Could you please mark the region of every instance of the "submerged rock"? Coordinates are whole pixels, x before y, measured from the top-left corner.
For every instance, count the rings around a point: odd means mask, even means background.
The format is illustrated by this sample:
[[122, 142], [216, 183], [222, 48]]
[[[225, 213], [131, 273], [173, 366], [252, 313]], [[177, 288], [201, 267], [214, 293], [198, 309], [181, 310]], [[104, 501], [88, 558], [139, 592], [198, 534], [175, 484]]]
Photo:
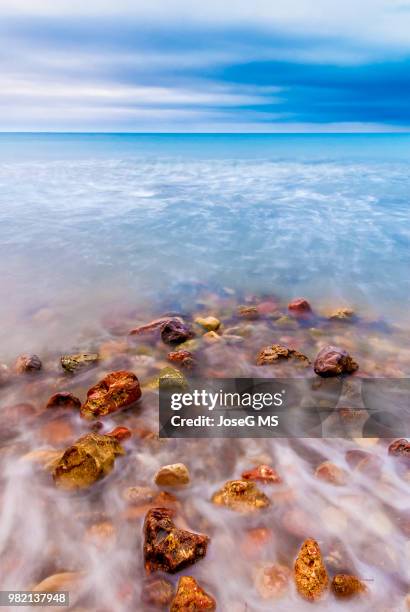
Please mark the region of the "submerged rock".
[[81, 401], [71, 393], [67, 392], [60, 392], [51, 396], [47, 403], [47, 409], [52, 408], [58, 408], [60, 407], [65, 408], [76, 409], [80, 409], [81, 405]]
[[396, 440], [389, 445], [388, 450], [389, 455], [402, 458], [407, 458], [410, 462], [410, 442], [405, 438]]
[[276, 344], [262, 348], [257, 357], [257, 365], [269, 365], [277, 363], [278, 361], [285, 360], [294, 359], [300, 362], [305, 365], [308, 365], [310, 363], [308, 358], [301, 353], [297, 351], [278, 344]]
[[203, 339], [206, 343], [211, 344], [213, 344], [221, 341], [223, 339], [222, 338], [219, 334], [214, 331], [209, 331], [203, 335]]
[[233, 510], [246, 513], [258, 510], [266, 507], [270, 505], [270, 500], [265, 494], [258, 489], [254, 482], [246, 480], [229, 481], [219, 490], [213, 494], [211, 501], [215, 504], [225, 506]]
[[327, 482], [334, 485], [341, 486], [346, 484], [347, 480], [347, 473], [341, 468], [333, 463], [329, 461], [325, 461], [319, 465], [316, 469], [315, 474], [316, 478]]
[[342, 574], [337, 574], [333, 579], [331, 585], [332, 590], [336, 597], [343, 599], [351, 598], [351, 597], [365, 593], [367, 591], [367, 587], [354, 575]]
[[216, 610], [216, 603], [213, 597], [200, 587], [196, 580], [190, 576], [182, 576], [179, 580], [177, 591], [170, 608], [170, 612], [199, 612], [203, 610], [213, 611]]
[[220, 320], [215, 317], [211, 316], [207, 316], [209, 317], [198, 317], [195, 319], [195, 323], [207, 331], [217, 331], [219, 328], [221, 324]]
[[41, 370], [42, 366], [42, 362], [38, 356], [34, 354], [23, 354], [18, 357], [15, 363], [15, 369], [17, 373], [32, 373]]
[[85, 418], [102, 417], [122, 409], [130, 406], [140, 399], [141, 395], [141, 391], [138, 379], [134, 373], [120, 370], [107, 375], [87, 392], [87, 399], [81, 408], [81, 415]]
[[72, 590], [74, 591], [78, 590], [85, 576], [83, 572], [63, 572], [55, 574], [49, 576], [33, 587], [32, 591], [39, 592], [44, 592], [51, 593], [61, 591], [70, 591], [70, 596]]
[[168, 353], [168, 361], [179, 363], [183, 367], [189, 369], [193, 368], [196, 364], [195, 358], [191, 352], [187, 350], [179, 350]]
[[195, 334], [183, 321], [177, 318], [172, 318], [167, 321], [162, 325], [161, 330], [161, 337], [164, 343], [169, 344], [180, 344], [188, 340], [193, 338]]
[[80, 438], [70, 447], [66, 450], [58, 461], [53, 471], [53, 478], [57, 486], [61, 488], [70, 490], [87, 488], [111, 472], [114, 466], [115, 459], [119, 455], [124, 455], [125, 451], [116, 438], [96, 433], [90, 433]]
[[350, 374], [356, 371], [360, 367], [344, 349], [328, 345], [321, 349], [316, 358], [314, 364], [314, 370], [316, 374], [322, 377], [331, 377], [346, 374]]
[[355, 318], [355, 313], [353, 309], [347, 308], [340, 308], [335, 311], [329, 315], [329, 319], [331, 320], [335, 320], [346, 321], [346, 322], [351, 321]]
[[169, 317], [162, 317], [152, 321], [150, 323], [142, 325], [133, 329], [128, 333], [131, 335], [142, 335], [155, 333], [160, 331], [163, 326], [172, 318], [168, 316]]
[[146, 516], [144, 524], [144, 551], [145, 567], [148, 574], [154, 571], [164, 571], [170, 573], [174, 573], [200, 560], [205, 556], [209, 540], [208, 536], [194, 533], [176, 527], [173, 520], [173, 511], [169, 508], [158, 507], [150, 509]]
[[298, 298], [293, 300], [288, 304], [288, 310], [294, 313], [298, 314], [302, 314], [311, 313], [311, 307], [309, 303], [306, 299], [302, 298]]
[[189, 484], [190, 480], [190, 476], [188, 468], [182, 463], [177, 463], [175, 464], [167, 465], [160, 468], [156, 474], [154, 478], [155, 483], [160, 487], [164, 486], [173, 487], [183, 486]]
[[62, 455], [62, 452], [57, 450], [51, 449], [49, 450], [45, 449], [41, 449], [32, 451], [26, 454], [21, 457], [21, 461], [28, 462], [43, 469], [48, 472], [52, 472], [53, 471]]
[[164, 608], [165, 606], [169, 606], [174, 596], [174, 587], [172, 583], [164, 578], [159, 577], [157, 578], [148, 579], [142, 584], [141, 599], [144, 604], [158, 608]]
[[158, 382], [162, 389], [185, 389], [188, 387], [188, 383], [183, 373], [176, 369], [170, 366], [167, 366], [160, 371], [158, 378]]
[[8, 383], [11, 377], [10, 371], [7, 365], [5, 364], [0, 363], [0, 386], [4, 385]]
[[67, 372], [71, 373], [75, 373], [81, 370], [85, 369], [94, 365], [98, 362], [100, 356], [96, 353], [81, 353], [77, 354], [69, 354], [61, 356], [61, 364], [63, 369]]
[[295, 580], [297, 589], [300, 595], [306, 599], [312, 601], [319, 599], [328, 588], [329, 580], [318, 543], [312, 539], [308, 539], [303, 543], [298, 556], [295, 562], [294, 571]]
[[258, 466], [251, 470], [244, 471], [241, 477], [247, 480], [259, 481], [265, 484], [271, 483], [278, 484], [282, 483], [282, 480], [278, 474], [274, 469], [267, 465], [261, 465]]
[[265, 564], [265, 563], [256, 568], [254, 579], [255, 586], [262, 599], [278, 599], [284, 596], [289, 589], [292, 573], [288, 567], [280, 564]]
[[237, 312], [239, 317], [249, 320], [255, 320], [259, 318], [260, 314], [258, 308], [255, 306], [239, 306]]

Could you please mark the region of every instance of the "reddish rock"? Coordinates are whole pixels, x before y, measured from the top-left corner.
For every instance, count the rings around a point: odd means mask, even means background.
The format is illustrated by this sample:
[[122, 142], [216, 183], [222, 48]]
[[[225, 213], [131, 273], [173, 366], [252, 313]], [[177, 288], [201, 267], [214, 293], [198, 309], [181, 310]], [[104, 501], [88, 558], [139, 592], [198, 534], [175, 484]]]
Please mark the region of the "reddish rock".
[[362, 473], [371, 478], [377, 478], [380, 476], [382, 468], [382, 461], [378, 456], [360, 449], [353, 449], [346, 452], [346, 460], [349, 466], [356, 472]]
[[329, 377], [338, 376], [344, 374], [350, 374], [356, 371], [360, 367], [344, 349], [328, 345], [321, 349], [316, 358], [314, 364], [314, 370], [316, 374], [322, 377]]
[[80, 409], [81, 407], [81, 401], [71, 393], [67, 392], [59, 392], [50, 397], [47, 404], [47, 409], [52, 408], [63, 407], [61, 408]]
[[331, 585], [332, 590], [336, 597], [340, 599], [348, 599], [354, 596], [362, 594], [366, 592], [367, 588], [356, 576], [352, 575], [342, 574], [337, 574], [333, 579]]
[[294, 571], [296, 586], [299, 593], [302, 597], [310, 601], [318, 600], [324, 593], [327, 589], [329, 580], [318, 543], [312, 539], [308, 539], [303, 543], [298, 556], [295, 562]]
[[168, 353], [168, 360], [172, 362], [178, 363], [182, 366], [190, 369], [195, 366], [196, 362], [194, 357], [190, 351], [184, 350], [171, 351], [173, 352]]
[[36, 407], [29, 403], [19, 403], [9, 406], [7, 406], [2, 409], [2, 418], [3, 424], [10, 428], [15, 427], [22, 423], [26, 424], [28, 420], [32, 420], [36, 415]]
[[107, 436], [111, 436], [115, 438], [120, 442], [129, 438], [133, 435], [132, 434], [131, 430], [124, 426], [118, 426], [111, 431], [106, 434]]
[[261, 349], [257, 356], [257, 365], [270, 365], [278, 363], [280, 361], [294, 359], [305, 365], [309, 365], [309, 359], [304, 355], [296, 350], [277, 344], [275, 344]]
[[250, 470], [242, 472], [242, 478], [248, 480], [259, 481], [265, 484], [270, 484], [268, 483], [277, 484], [282, 484], [282, 479], [274, 469], [267, 465], [262, 464]]
[[346, 484], [347, 480], [347, 474], [344, 470], [333, 463], [329, 461], [325, 461], [319, 465], [316, 469], [315, 474], [316, 478], [327, 482], [334, 485], [341, 486]]
[[159, 608], [168, 607], [174, 596], [174, 588], [171, 582], [163, 578], [157, 577], [145, 581], [142, 586], [141, 599], [144, 604]]
[[288, 305], [288, 310], [296, 314], [304, 314], [311, 313], [311, 307], [309, 303], [306, 299], [300, 298], [299, 298], [292, 300]]
[[278, 599], [284, 596], [289, 590], [292, 573], [288, 567], [278, 564], [262, 564], [255, 570], [254, 580], [255, 586], [260, 596], [264, 599]]
[[15, 369], [17, 373], [29, 373], [39, 371], [42, 367], [42, 363], [40, 359], [37, 355], [33, 354], [23, 354], [18, 357], [15, 363]]
[[163, 325], [167, 323], [172, 317], [163, 317], [152, 321], [149, 323], [138, 327], [133, 329], [128, 333], [131, 335], [138, 335], [151, 334], [156, 332], [160, 332]]
[[254, 559], [258, 557], [265, 548], [272, 545], [273, 535], [272, 530], [264, 527], [250, 529], [246, 534], [244, 538], [241, 542], [241, 553], [248, 558]]
[[199, 612], [203, 610], [213, 611], [216, 610], [216, 603], [213, 597], [200, 587], [194, 578], [189, 576], [182, 576], [179, 581], [176, 595], [171, 605], [170, 612]]
[[141, 391], [138, 379], [132, 372], [126, 371], [118, 371], [110, 373], [88, 391], [86, 401], [81, 408], [81, 415], [85, 418], [102, 417], [132, 405], [141, 397]]
[[64, 418], [57, 418], [43, 424], [38, 431], [39, 438], [46, 443], [55, 446], [59, 446], [67, 444], [72, 441], [74, 433], [72, 426], [68, 420]]
[[206, 535], [193, 533], [176, 527], [173, 520], [174, 512], [171, 508], [157, 507], [149, 510], [146, 516], [144, 524], [144, 552], [145, 566], [147, 573], [159, 570], [170, 573], [174, 573], [200, 560], [205, 556], [209, 539]]
[[389, 455], [397, 457], [404, 458], [410, 460], [410, 442], [405, 438], [396, 440], [389, 445], [388, 450]]
[[164, 343], [172, 345], [173, 344], [179, 344], [193, 338], [195, 334], [184, 322], [177, 318], [172, 318], [163, 324], [161, 328], [161, 337]]

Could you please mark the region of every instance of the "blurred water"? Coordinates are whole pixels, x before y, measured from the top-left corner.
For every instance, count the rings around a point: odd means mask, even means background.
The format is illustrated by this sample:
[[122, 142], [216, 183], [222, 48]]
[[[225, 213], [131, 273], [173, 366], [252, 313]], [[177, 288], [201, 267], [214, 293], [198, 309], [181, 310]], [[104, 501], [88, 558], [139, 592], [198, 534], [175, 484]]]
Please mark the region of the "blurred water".
[[[294, 136], [128, 135], [2, 135], [0, 139], [0, 274], [2, 286], [0, 341], [4, 358], [26, 349], [40, 350], [44, 344], [60, 349], [67, 337], [76, 338], [113, 305], [136, 307], [156, 301], [180, 282], [199, 281], [254, 292], [276, 293], [285, 298], [304, 295], [317, 305], [347, 303], [391, 320], [407, 321], [405, 303], [409, 295], [409, 168], [410, 138], [406, 136]], [[53, 325], [45, 325], [33, 314], [51, 307]]]

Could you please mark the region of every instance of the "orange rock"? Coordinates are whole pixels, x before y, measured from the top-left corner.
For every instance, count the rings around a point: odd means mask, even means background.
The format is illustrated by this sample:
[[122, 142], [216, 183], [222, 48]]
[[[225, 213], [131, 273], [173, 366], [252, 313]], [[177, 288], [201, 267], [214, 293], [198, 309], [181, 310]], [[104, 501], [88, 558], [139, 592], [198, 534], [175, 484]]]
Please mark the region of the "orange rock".
[[104, 435], [115, 437], [118, 441], [122, 441], [127, 439], [131, 437], [133, 435], [132, 434], [131, 430], [124, 426], [118, 426], [111, 431]]
[[87, 529], [85, 537], [87, 542], [90, 542], [94, 544], [99, 548], [104, 548], [108, 547], [112, 545], [116, 542], [116, 537], [117, 535], [115, 527], [111, 521], [104, 521], [92, 525]]
[[405, 438], [396, 440], [389, 445], [388, 450], [389, 455], [402, 458], [406, 458], [410, 460], [410, 442]]
[[325, 461], [319, 465], [316, 469], [315, 474], [316, 478], [327, 482], [334, 485], [341, 486], [345, 485], [347, 481], [347, 474], [344, 470], [333, 463], [329, 461]]
[[171, 605], [170, 612], [199, 612], [203, 610], [213, 611], [216, 610], [216, 603], [213, 597], [200, 587], [194, 578], [189, 576], [182, 576], [179, 581], [176, 595]]
[[81, 408], [81, 415], [85, 418], [89, 418], [102, 417], [132, 405], [141, 397], [141, 391], [138, 379], [132, 372], [126, 371], [118, 371], [110, 373], [106, 376], [89, 390], [87, 394], [87, 399]]
[[259, 481], [265, 484], [269, 484], [270, 483], [274, 484], [278, 484], [282, 483], [282, 480], [278, 474], [274, 469], [267, 465], [262, 464], [250, 470], [242, 472], [242, 478], [248, 480]]
[[298, 591], [301, 596], [310, 601], [316, 600], [322, 597], [324, 593], [328, 588], [329, 579], [322, 558], [321, 552], [318, 543], [312, 539], [308, 539], [303, 543], [298, 556], [295, 562], [294, 572], [296, 585]]

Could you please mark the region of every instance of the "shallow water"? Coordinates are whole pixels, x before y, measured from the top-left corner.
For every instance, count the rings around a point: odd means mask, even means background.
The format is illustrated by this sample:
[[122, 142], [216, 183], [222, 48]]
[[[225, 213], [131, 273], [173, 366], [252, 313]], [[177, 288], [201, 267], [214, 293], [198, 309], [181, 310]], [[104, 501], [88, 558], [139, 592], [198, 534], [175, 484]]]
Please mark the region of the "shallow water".
[[[105, 419], [103, 432], [117, 425], [128, 425], [134, 434], [110, 476], [85, 495], [71, 495], [56, 490], [49, 478], [24, 456], [35, 449], [63, 449], [91, 427], [73, 413], [52, 415], [43, 407], [55, 391], [71, 391], [84, 401], [86, 391], [108, 371], [125, 368], [134, 371], [145, 385], [167, 362], [167, 349], [159, 342], [127, 336], [130, 329], [168, 311], [182, 312], [188, 318], [198, 313], [218, 315], [226, 326], [237, 325], [236, 305], [271, 300], [285, 313], [288, 300], [303, 294], [319, 316], [338, 306], [353, 306], [359, 318], [354, 324], [332, 323], [320, 318], [310, 325], [298, 322], [279, 327], [274, 318], [248, 322], [242, 345], [200, 345], [197, 352], [204, 375], [256, 375], [255, 356], [260, 347], [277, 340], [305, 353], [312, 359], [325, 342], [341, 344], [358, 359], [362, 376], [406, 377], [410, 371], [408, 296], [409, 292], [409, 137], [231, 137], [9, 136], [0, 137], [0, 272], [3, 298], [0, 302], [0, 361], [10, 366], [18, 353], [34, 351], [44, 360], [42, 374], [12, 378], [1, 390], [2, 424], [0, 518], [1, 581], [4, 588], [27, 588], [58, 571], [82, 571], [94, 596], [81, 610], [143, 610], [139, 599], [143, 573], [141, 526], [146, 507], [129, 507], [122, 494], [127, 485], [153, 486], [153, 473], [162, 465], [185, 460], [192, 473], [192, 485], [176, 495], [181, 504], [179, 523], [212, 536], [207, 558], [182, 573], [194, 575], [217, 598], [220, 611], [311, 610], [297, 595], [292, 584], [281, 601], [262, 600], [254, 586], [253, 573], [261, 562], [279, 562], [291, 568], [301, 542], [307, 537], [317, 537], [326, 557], [344, 556], [338, 567], [328, 559], [328, 571], [352, 570], [369, 583], [370, 595], [363, 601], [341, 605], [331, 598], [315, 605], [318, 610], [405, 610], [404, 597], [408, 589], [409, 543], [408, 482], [386, 450], [387, 441], [348, 439], [157, 441], [157, 396], [147, 391], [139, 407]], [[273, 502], [267, 512], [244, 517], [209, 503], [210, 495], [224, 483], [260, 462], [273, 464], [285, 483], [263, 487]], [[75, 377], [64, 376], [59, 364], [60, 354], [76, 351], [100, 351], [104, 357], [97, 367]], [[348, 471], [348, 483], [338, 488], [314, 478], [315, 467], [326, 458]], [[367, 449], [383, 468], [369, 473], [347, 465], [346, 450]], [[113, 526], [114, 538], [101, 541], [90, 536], [89, 527], [104, 522]], [[22, 402], [32, 404], [35, 414], [11, 420], [9, 407]], [[272, 530], [266, 546], [257, 547], [248, 532], [256, 527]], [[284, 375], [286, 369], [269, 369], [260, 375]]]

